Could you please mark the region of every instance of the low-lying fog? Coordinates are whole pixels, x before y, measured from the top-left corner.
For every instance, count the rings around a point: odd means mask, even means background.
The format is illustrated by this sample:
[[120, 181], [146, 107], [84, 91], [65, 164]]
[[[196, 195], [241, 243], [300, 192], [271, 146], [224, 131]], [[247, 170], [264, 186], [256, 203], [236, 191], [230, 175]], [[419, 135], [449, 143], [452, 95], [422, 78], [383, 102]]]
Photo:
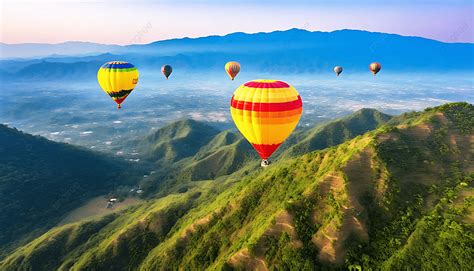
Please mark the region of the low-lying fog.
[[160, 71], [140, 70], [140, 78], [138, 86], [123, 104], [123, 108], [118, 110], [115, 103], [100, 89], [95, 77], [83, 82], [65, 80], [53, 81], [2, 83], [0, 99], [0, 122], [23, 131], [44, 136], [52, 140], [66, 142], [84, 146], [93, 149], [132, 156], [133, 150], [124, 153], [122, 149], [123, 143], [128, 140], [142, 137], [170, 122], [182, 118], [190, 118], [201, 121], [208, 121], [223, 129], [233, 127], [229, 111], [229, 102], [233, 92], [239, 85], [249, 80], [263, 78], [283, 80], [291, 84], [299, 91], [304, 103], [303, 115], [300, 125], [307, 126], [343, 116], [361, 108], [374, 108], [386, 113], [395, 114], [412, 110], [419, 110], [448, 102], [461, 101], [474, 102], [474, 78], [468, 73], [463, 74], [443, 73], [417, 74], [381, 72], [375, 77], [368, 72], [353, 74], [346, 70], [339, 78], [332, 73], [316, 74], [259, 74], [242, 71], [235, 81], [231, 81], [224, 72], [200, 72], [194, 73], [174, 71], [169, 80], [165, 80]]

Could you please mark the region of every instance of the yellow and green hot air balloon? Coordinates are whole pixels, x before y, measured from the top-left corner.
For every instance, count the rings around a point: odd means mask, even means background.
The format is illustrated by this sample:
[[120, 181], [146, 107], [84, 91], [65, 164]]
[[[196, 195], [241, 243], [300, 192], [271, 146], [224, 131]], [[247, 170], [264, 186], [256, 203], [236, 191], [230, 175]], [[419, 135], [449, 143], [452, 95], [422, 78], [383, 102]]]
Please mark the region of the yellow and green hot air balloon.
[[266, 166], [269, 164], [268, 159], [292, 132], [298, 123], [302, 113], [302, 99], [294, 87], [282, 81], [274, 80], [254, 80], [244, 84], [237, 88], [231, 100], [230, 111], [235, 124], [244, 137], [251, 143], [262, 159], [262, 166]]
[[97, 76], [99, 84], [104, 91], [116, 102], [119, 108], [121, 108], [121, 104], [134, 89], [138, 82], [139, 74], [137, 68], [132, 64], [127, 62], [117, 61], [111, 61], [113, 62], [108, 62], [102, 65], [99, 70]]

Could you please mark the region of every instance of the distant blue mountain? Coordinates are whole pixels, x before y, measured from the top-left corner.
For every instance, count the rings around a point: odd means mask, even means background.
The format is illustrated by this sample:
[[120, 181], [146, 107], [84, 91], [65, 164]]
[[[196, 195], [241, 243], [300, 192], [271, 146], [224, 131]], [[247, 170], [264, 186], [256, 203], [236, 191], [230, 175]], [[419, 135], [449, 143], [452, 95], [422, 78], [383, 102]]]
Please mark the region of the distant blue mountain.
[[297, 29], [253, 34], [236, 33], [223, 36], [215, 36], [193, 39], [182, 39], [163, 41], [142, 45], [129, 46], [122, 48], [128, 52], [161, 55], [165, 52], [169, 54], [194, 54], [192, 59], [207, 57], [212, 53], [211, 62], [223, 57], [239, 60], [247, 66], [256, 66], [264, 69], [305, 70], [310, 71], [336, 65], [341, 65], [353, 69], [366, 69], [369, 62], [376, 61], [382, 62], [385, 67], [393, 69], [447, 69], [474, 68], [474, 44], [450, 43], [445, 43], [429, 39], [355, 30], [342, 30], [331, 32], [313, 32]]
[[26, 66], [18, 72], [11, 74], [7, 75], [18, 79], [27, 79], [48, 80], [65, 78], [69, 78], [82, 79], [88, 77], [92, 75], [95, 77], [97, 70], [103, 63], [98, 61], [87, 61], [89, 62], [80, 61], [72, 63], [50, 62], [46, 61], [43, 61]]
[[[159, 68], [164, 62], [183, 69], [194, 68], [221, 69], [225, 62], [231, 60], [239, 61], [249, 70], [253, 69], [271, 72], [308, 72], [329, 71], [334, 65], [341, 65], [353, 71], [366, 71], [369, 63], [375, 61], [381, 62], [384, 70], [403, 71], [417, 71], [442, 70], [446, 71], [465, 70], [474, 70], [474, 43], [445, 43], [429, 39], [355, 30], [342, 30], [330, 32], [313, 32], [297, 29], [253, 34], [235, 33], [224, 36], [213, 36], [198, 38], [189, 38], [160, 41], [144, 45], [134, 45], [112, 48], [111, 53], [82, 57], [73, 56], [69, 57], [54, 56], [42, 59], [48, 63], [35, 61], [0, 61], [0, 70], [10, 72], [10, 78], [19, 77], [23, 78], [48, 76], [51, 70], [55, 70], [55, 76], [79, 76], [80, 71], [74, 66], [80, 63], [83, 73], [95, 73], [99, 64], [111, 60], [122, 60], [129, 61], [142, 68]], [[90, 66], [92, 71], [86, 69]]]
[[13, 44], [0, 43], [0, 58], [3, 59], [45, 57], [57, 55], [61, 55], [65, 56], [70, 55], [85, 55], [96, 54], [119, 50], [122, 46], [114, 45], [110, 45], [87, 42], [79, 42], [72, 41], [56, 44], [33, 43]]

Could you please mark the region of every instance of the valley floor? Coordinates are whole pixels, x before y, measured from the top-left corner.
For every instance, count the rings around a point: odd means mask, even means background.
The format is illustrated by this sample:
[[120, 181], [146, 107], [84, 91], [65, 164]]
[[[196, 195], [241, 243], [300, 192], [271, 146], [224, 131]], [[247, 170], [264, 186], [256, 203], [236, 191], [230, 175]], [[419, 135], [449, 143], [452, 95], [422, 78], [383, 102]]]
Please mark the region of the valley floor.
[[96, 219], [106, 215], [114, 213], [125, 209], [129, 207], [137, 204], [141, 202], [141, 200], [137, 198], [127, 198], [120, 202], [115, 203], [111, 208], [107, 208], [107, 198], [104, 196], [99, 196], [92, 199], [87, 202], [82, 206], [72, 211], [68, 214], [65, 217], [59, 224], [60, 225], [77, 222], [85, 220]]

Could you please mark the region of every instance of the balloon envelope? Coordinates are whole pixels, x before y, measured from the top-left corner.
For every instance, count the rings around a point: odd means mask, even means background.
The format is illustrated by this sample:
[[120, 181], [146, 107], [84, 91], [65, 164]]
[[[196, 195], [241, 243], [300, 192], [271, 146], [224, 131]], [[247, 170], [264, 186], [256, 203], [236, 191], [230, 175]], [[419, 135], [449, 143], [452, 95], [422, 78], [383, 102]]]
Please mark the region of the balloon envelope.
[[169, 65], [163, 65], [161, 69], [161, 70], [163, 74], [166, 78], [167, 79], [168, 79], [172, 72], [172, 67]]
[[381, 69], [381, 64], [377, 62], [374, 62], [369, 65], [370, 72], [371, 71], [374, 75], [375, 76]]
[[132, 64], [127, 62], [119, 61], [113, 61], [105, 63], [101, 66], [97, 74], [98, 82], [101, 87], [117, 104], [119, 109], [121, 108], [121, 104], [128, 96], [134, 89], [138, 82], [139, 74], [137, 68]]
[[231, 101], [230, 111], [235, 124], [244, 137], [251, 143], [262, 159], [268, 159], [272, 154], [294, 130], [298, 123], [302, 113], [302, 99], [294, 87], [282, 81], [274, 80], [253, 80], [242, 85], [235, 91]]
[[225, 66], [225, 70], [231, 79], [234, 80], [234, 79], [240, 71], [240, 65], [238, 62], [230, 61], [232, 62], [227, 62]]
[[334, 69], [334, 71], [338, 77], [341, 73], [342, 73], [343, 69], [341, 66], [335, 66]]

